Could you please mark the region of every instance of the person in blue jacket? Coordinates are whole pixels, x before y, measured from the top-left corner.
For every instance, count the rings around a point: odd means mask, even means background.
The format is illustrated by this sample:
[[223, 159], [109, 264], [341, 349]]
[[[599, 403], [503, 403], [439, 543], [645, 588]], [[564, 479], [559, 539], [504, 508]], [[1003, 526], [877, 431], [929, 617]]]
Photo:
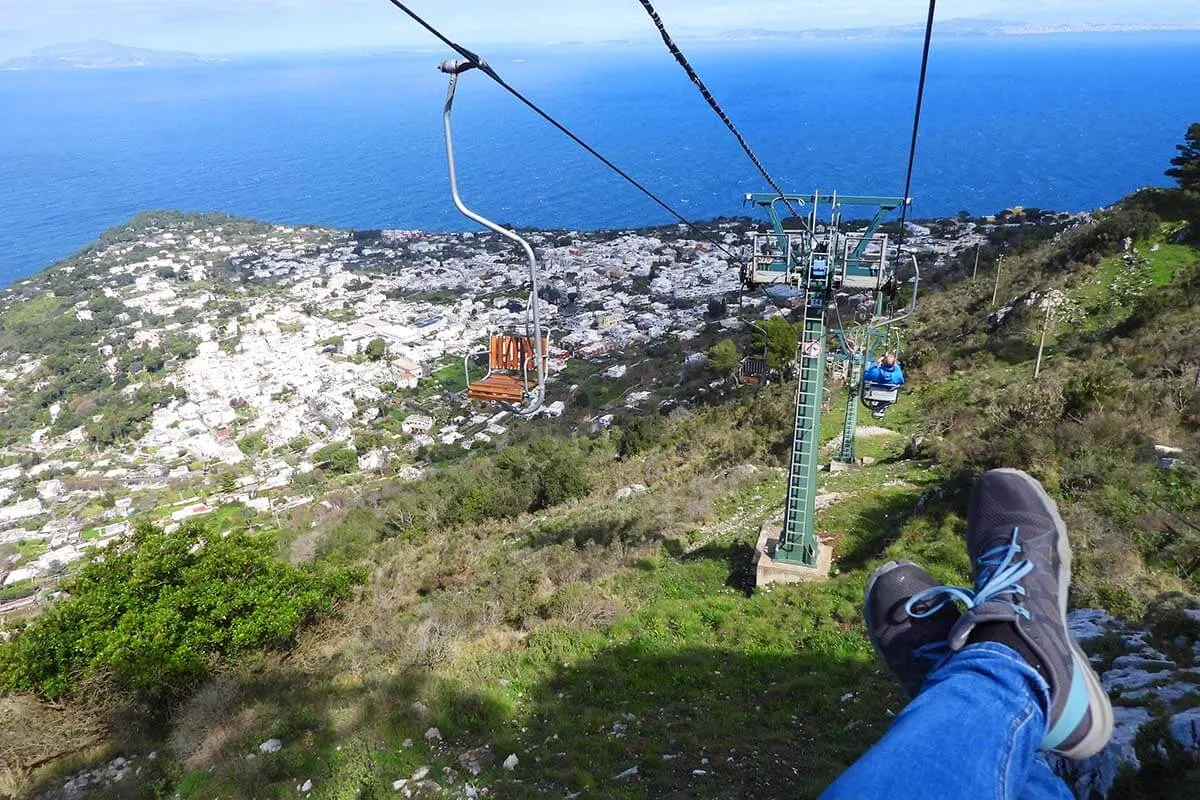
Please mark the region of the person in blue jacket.
[[[863, 379], [866, 384], [873, 384], [886, 387], [897, 387], [905, 384], [905, 377], [901, 366], [893, 353], [887, 353], [883, 358], [866, 370]], [[875, 418], [882, 418], [888, 403], [880, 401], [870, 401], [869, 405]]]

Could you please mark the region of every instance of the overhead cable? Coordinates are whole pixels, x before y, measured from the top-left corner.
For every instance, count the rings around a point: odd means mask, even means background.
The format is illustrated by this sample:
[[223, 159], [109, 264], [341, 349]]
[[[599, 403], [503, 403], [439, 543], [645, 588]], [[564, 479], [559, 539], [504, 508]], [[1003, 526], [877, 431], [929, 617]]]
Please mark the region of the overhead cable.
[[929, 0], [928, 12], [914, 114], [909, 152], [900, 223], [900, 231], [897, 244], [898, 248], [903, 245], [909, 201], [909, 194], [911, 187], [923, 100], [935, 13], [936, 0]]
[[507, 82], [488, 64], [478, 55], [453, 41], [399, 0], [388, 0], [391, 4], [404, 13], [433, 36], [472, 64], [510, 94], [626, 181], [684, 225], [724, 253], [745, 269], [746, 263], [708, 233], [702, 230], [624, 170], [603, 155]]
[[717, 101], [708, 88], [668, 33], [662, 20], [650, 0], [638, 0], [652, 20], [668, 50], [683, 69], [689, 78], [698, 89], [703, 98], [733, 135], [741, 147], [767, 183], [779, 196], [794, 217], [801, 216], [788, 200], [784, 191], [766, 169], [740, 132]]

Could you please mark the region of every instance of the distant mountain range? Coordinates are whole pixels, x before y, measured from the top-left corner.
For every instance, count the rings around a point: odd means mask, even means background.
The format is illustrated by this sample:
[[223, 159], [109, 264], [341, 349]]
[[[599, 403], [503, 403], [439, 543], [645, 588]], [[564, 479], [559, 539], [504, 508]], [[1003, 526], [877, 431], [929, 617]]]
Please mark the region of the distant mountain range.
[[124, 46], [101, 40], [55, 44], [34, 51], [28, 55], [15, 58], [0, 64], [0, 70], [85, 69], [154, 67], [171, 67], [216, 62], [222, 59], [197, 55], [192, 53], [164, 51]]

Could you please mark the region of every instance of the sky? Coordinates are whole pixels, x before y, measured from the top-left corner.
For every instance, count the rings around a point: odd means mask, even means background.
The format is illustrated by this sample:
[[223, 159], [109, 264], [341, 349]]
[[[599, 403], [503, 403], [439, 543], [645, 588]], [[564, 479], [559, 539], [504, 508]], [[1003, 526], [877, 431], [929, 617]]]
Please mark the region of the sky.
[[[46, 45], [98, 38], [132, 46], [215, 54], [424, 46], [431, 40], [385, 0], [18, 0], [0, 0], [0, 57], [16, 56]], [[543, 43], [641, 38], [654, 34], [638, 0], [410, 0], [412, 8], [464, 43]], [[672, 33], [707, 34], [746, 28], [786, 30], [922, 23], [928, 0], [657, 0], [656, 6]], [[1158, 0], [1149, 6], [1129, 0], [941, 0], [938, 19], [967, 18], [1056, 23], [1200, 22], [1198, 0]]]

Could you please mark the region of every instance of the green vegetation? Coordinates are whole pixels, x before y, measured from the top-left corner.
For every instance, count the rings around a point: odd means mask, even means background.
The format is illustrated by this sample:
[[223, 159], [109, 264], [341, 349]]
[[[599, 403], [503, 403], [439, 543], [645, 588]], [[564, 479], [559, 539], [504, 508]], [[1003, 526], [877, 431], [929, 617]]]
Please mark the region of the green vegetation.
[[365, 346], [364, 353], [369, 360], [374, 361], [382, 360], [387, 355], [387, 346], [385, 341], [381, 338], [374, 338]]
[[358, 455], [355, 450], [338, 443], [332, 443], [317, 450], [313, 455], [314, 463], [323, 468], [338, 474], [347, 474], [357, 469], [357, 463]]
[[709, 366], [713, 373], [719, 376], [724, 377], [731, 375], [737, 370], [741, 360], [737, 347], [730, 339], [723, 339], [708, 350]]
[[795, 360], [798, 337], [798, 329], [782, 316], [775, 316], [765, 321], [761, 326], [762, 330], [755, 329], [753, 339], [753, 352], [760, 353], [764, 351], [764, 338], [767, 364], [772, 369], [781, 370]]
[[1166, 175], [1178, 181], [1179, 185], [1183, 190], [1190, 191], [1200, 190], [1200, 122], [1191, 123], [1186, 133], [1184, 143], [1177, 146], [1178, 155], [1171, 160], [1172, 167], [1166, 171]]
[[360, 576], [349, 570], [296, 569], [273, 560], [271, 542], [236, 533], [217, 537], [193, 523], [172, 534], [142, 523], [128, 541], [108, 547], [100, 560], [87, 564], [64, 587], [69, 595], [10, 642], [0, 645], [0, 684], [9, 691], [35, 692], [47, 698], [63, 697], [92, 681], [109, 681], [118, 691], [164, 711], [207, 677], [220, 660], [290, 644], [304, 626], [330, 611]]

